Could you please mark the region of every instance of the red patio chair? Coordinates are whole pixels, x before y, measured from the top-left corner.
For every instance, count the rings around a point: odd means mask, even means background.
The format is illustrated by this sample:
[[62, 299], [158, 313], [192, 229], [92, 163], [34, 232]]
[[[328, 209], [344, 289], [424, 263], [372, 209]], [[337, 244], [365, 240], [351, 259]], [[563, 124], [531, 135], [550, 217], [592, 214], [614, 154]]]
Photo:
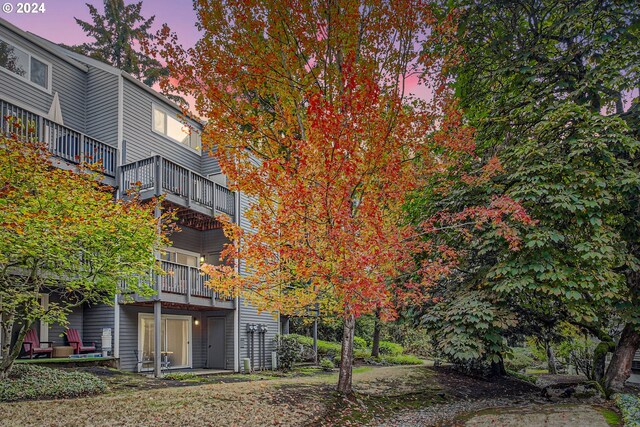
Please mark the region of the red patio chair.
[[[27, 333], [24, 339], [23, 344], [24, 353], [28, 354], [30, 359], [40, 354], [47, 354], [51, 359], [53, 350], [53, 342], [47, 341], [40, 341], [36, 332], [35, 329], [30, 329]], [[42, 347], [42, 344], [48, 344], [48, 347]]]
[[74, 354], [79, 354], [85, 352], [92, 352], [96, 350], [96, 346], [93, 341], [90, 346], [85, 346], [82, 341], [80, 337], [79, 332], [75, 329], [67, 329], [66, 334], [69, 344], [74, 350]]

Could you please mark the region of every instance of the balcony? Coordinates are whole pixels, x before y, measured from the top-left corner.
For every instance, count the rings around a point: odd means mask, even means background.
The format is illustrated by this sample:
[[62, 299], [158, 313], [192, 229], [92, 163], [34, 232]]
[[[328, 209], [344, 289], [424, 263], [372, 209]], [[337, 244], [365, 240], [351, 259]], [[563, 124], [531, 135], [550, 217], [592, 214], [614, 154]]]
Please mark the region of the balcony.
[[[178, 305], [193, 305], [205, 307], [212, 307], [230, 309], [234, 308], [233, 299], [225, 296], [220, 295], [204, 284], [210, 277], [202, 272], [198, 268], [167, 261], [161, 261], [161, 267], [165, 274], [157, 276], [153, 287], [157, 293], [149, 299]], [[148, 302], [149, 298], [143, 298], [133, 295], [133, 302]], [[123, 294], [131, 293], [124, 282], [121, 287]]]
[[[7, 134], [14, 132], [22, 139], [36, 139], [45, 143], [52, 155], [70, 164], [75, 165], [82, 163], [102, 163], [103, 173], [107, 178], [115, 178], [117, 167], [117, 148], [97, 140], [75, 130], [52, 121], [45, 117], [19, 107], [0, 99], [0, 132]], [[17, 128], [11, 126], [9, 119], [19, 119], [23, 126]]]
[[155, 156], [124, 165], [120, 169], [120, 183], [123, 191], [138, 190], [143, 199], [163, 195], [167, 201], [190, 209], [210, 217], [220, 214], [226, 214], [235, 220], [235, 194], [224, 186], [214, 182], [195, 172], [183, 167], [160, 156]]

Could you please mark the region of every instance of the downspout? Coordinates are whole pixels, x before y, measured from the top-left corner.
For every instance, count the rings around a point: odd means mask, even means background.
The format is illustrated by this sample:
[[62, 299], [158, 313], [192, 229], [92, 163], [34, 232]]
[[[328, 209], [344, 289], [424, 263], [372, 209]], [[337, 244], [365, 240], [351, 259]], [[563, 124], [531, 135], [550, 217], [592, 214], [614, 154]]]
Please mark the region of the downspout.
[[[118, 154], [116, 157], [116, 201], [122, 198], [120, 175], [120, 166], [124, 164], [125, 160], [123, 150], [124, 140], [123, 119], [124, 115], [123, 106], [123, 79], [122, 74], [118, 74], [118, 94], [117, 125], [117, 144]], [[120, 308], [118, 291], [116, 291], [114, 303], [114, 318], [113, 357], [116, 359], [120, 359]]]
[[[234, 372], [240, 372], [240, 339], [241, 335], [240, 328], [240, 309], [239, 298], [238, 296], [234, 298], [234, 326], [235, 330], [234, 351]], [[236, 217], [235, 219], [237, 224], [240, 225], [240, 193], [236, 191], [235, 206]], [[235, 266], [236, 274], [240, 274], [239, 263], [239, 258], [235, 257]]]

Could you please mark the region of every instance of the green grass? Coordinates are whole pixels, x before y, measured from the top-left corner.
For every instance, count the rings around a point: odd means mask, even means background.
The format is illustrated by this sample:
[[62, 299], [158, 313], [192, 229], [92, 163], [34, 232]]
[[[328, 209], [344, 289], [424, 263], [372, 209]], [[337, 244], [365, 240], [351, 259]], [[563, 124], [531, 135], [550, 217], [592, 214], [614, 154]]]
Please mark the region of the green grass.
[[94, 375], [85, 372], [75, 371], [68, 371], [40, 366], [24, 364], [14, 366], [8, 379], [0, 380], [0, 401], [36, 400], [43, 399], [54, 399], [84, 396], [103, 393], [107, 388], [104, 382]]
[[602, 414], [609, 426], [614, 427], [619, 427], [623, 425], [622, 418], [619, 413], [611, 409], [603, 407], [598, 407], [599, 412]]
[[525, 372], [528, 375], [537, 375], [548, 374], [548, 369], [526, 369]]
[[26, 359], [18, 359], [14, 362], [17, 364], [37, 364], [62, 363], [77, 363], [103, 361], [113, 360], [113, 357], [97, 357], [93, 358], [48, 358]]

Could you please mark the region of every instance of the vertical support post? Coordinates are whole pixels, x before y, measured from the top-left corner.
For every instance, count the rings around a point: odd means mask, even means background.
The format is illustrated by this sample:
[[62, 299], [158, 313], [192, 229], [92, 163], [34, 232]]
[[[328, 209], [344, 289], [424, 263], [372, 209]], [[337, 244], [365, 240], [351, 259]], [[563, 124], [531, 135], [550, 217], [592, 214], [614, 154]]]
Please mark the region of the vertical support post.
[[192, 172], [189, 168], [187, 171], [186, 196], [186, 201], [187, 207], [191, 205], [192, 191], [193, 181]]
[[[38, 142], [44, 142], [44, 121], [42, 116], [38, 116], [37, 129], [37, 134]], [[49, 146], [49, 141], [47, 141], [47, 149], [49, 149], [49, 151], [52, 151], [52, 147]]]
[[317, 317], [315, 317], [313, 325], [313, 344], [314, 360], [314, 364], [318, 365], [318, 322]]
[[162, 160], [160, 156], [156, 156], [155, 159], [155, 171], [154, 175], [155, 175], [154, 179], [155, 183], [155, 195], [159, 197], [162, 193]]
[[115, 359], [119, 359], [120, 339], [120, 307], [118, 295], [117, 293], [115, 297], [114, 310], [114, 335], [113, 352], [113, 356]]
[[188, 305], [191, 301], [192, 287], [192, 278], [194, 275], [192, 274], [194, 269], [191, 267], [187, 267], [187, 286], [186, 301]]
[[154, 338], [155, 336], [154, 344], [154, 376], [158, 378], [162, 376], [162, 357], [161, 350], [162, 352], [161, 315], [161, 301], [157, 299], [154, 303]]

